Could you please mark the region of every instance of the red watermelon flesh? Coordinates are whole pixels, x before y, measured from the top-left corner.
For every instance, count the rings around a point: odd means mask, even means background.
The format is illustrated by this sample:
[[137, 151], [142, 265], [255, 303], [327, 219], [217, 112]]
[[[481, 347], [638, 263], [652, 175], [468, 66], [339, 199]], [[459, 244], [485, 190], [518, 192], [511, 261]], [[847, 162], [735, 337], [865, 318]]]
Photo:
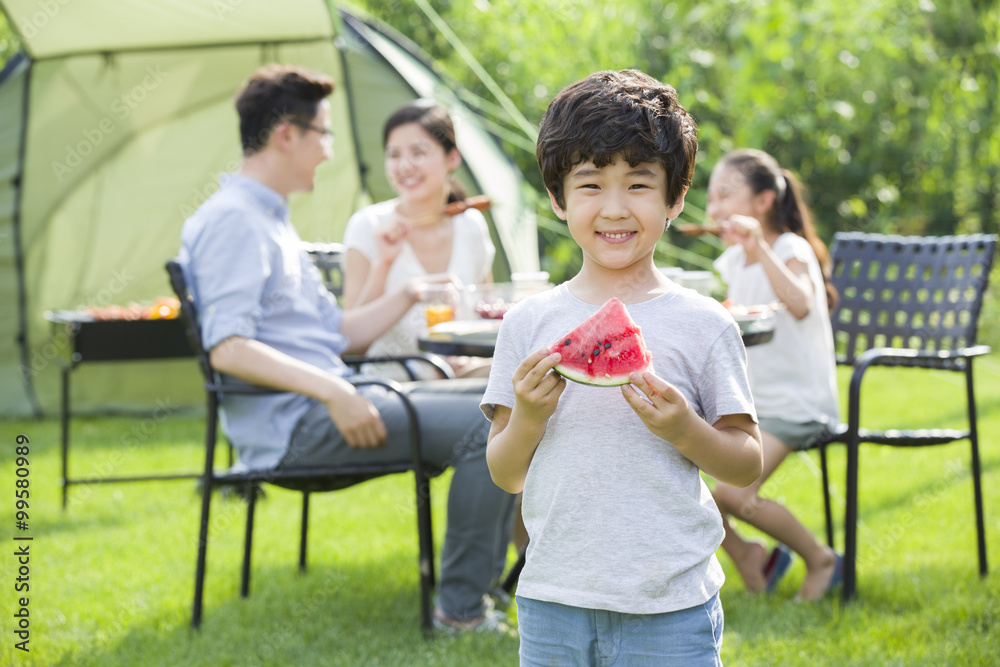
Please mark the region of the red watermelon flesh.
[[630, 373], [650, 371], [652, 355], [645, 346], [639, 326], [631, 319], [624, 304], [616, 298], [611, 298], [593, 315], [550, 347], [549, 353], [558, 352], [562, 358], [554, 370], [569, 379], [584, 384], [599, 386], [614, 386], [628, 384]]

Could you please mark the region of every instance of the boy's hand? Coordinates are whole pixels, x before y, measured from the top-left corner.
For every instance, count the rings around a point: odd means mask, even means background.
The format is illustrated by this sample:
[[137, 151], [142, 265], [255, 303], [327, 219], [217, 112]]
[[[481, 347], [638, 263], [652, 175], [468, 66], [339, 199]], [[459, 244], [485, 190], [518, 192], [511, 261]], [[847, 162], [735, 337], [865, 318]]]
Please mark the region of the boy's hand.
[[[622, 386], [622, 394], [631, 407], [651, 432], [665, 440], [673, 442], [689, 430], [692, 417], [695, 417], [686, 398], [673, 386], [651, 372], [641, 374], [633, 372], [630, 376], [631, 384]], [[640, 390], [645, 397], [639, 395]]]
[[514, 412], [537, 423], [544, 423], [554, 412], [558, 404], [558, 400], [566, 386], [566, 379], [551, 370], [562, 360], [558, 353], [549, 354], [545, 347], [525, 357], [514, 373], [512, 381], [515, 395]]

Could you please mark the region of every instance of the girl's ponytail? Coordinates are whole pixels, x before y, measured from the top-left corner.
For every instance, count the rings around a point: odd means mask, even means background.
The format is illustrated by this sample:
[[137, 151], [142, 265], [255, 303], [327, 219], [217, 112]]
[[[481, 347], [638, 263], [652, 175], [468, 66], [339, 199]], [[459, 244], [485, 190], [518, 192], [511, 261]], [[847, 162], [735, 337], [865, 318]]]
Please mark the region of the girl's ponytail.
[[786, 169], [781, 169], [780, 174], [784, 187], [780, 197], [775, 199], [774, 212], [774, 223], [806, 239], [815, 253], [823, 274], [829, 312], [835, 310], [839, 302], [839, 294], [830, 281], [831, 277], [832, 265], [827, 247], [818, 236], [815, 231], [810, 210], [805, 200], [803, 187], [793, 173]]

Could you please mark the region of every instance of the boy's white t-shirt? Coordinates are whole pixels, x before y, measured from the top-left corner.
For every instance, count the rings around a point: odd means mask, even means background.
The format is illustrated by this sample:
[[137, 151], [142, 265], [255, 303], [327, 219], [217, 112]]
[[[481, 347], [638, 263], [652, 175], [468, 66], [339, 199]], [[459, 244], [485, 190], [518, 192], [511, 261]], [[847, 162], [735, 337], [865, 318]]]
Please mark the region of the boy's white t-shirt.
[[[813, 296], [809, 314], [799, 321], [786, 310], [776, 312], [776, 328], [774, 337], [770, 343], [750, 347], [747, 351], [749, 363], [748, 372], [758, 414], [764, 417], [776, 417], [795, 423], [819, 422], [834, 425], [839, 423], [839, 407], [833, 337], [827, 307], [823, 275], [813, 249], [805, 239], [793, 233], [783, 233], [772, 246], [772, 250], [783, 264], [794, 258], [806, 264], [813, 289]], [[714, 263], [727, 287], [727, 297], [737, 304], [744, 305], [768, 304], [778, 299], [760, 261], [747, 267], [745, 251], [741, 245], [736, 244], [726, 249]]]
[[[569, 381], [529, 466], [523, 492], [522, 513], [529, 537], [526, 565], [519, 578], [518, 595], [577, 607], [638, 614], [663, 613], [702, 605], [718, 591], [725, 578], [715, 555], [724, 534], [720, 514], [698, 468], [666, 441], [652, 434], [629, 406], [618, 387], [591, 387]], [[691, 290], [675, 287], [665, 295], [627, 306], [630, 316], [641, 328], [656, 374], [677, 387], [710, 425], [724, 415], [746, 413], [756, 418], [745, 371], [745, 354], [737, 325], [721, 305]], [[600, 308], [575, 298], [564, 284], [519, 303], [505, 315], [499, 334], [489, 382], [481, 406], [489, 419], [496, 405], [514, 407], [512, 376], [517, 366], [530, 353], [553, 344]]]
[[[495, 252], [484, 215], [476, 209], [468, 209], [450, 218], [453, 229], [452, 251], [447, 271], [466, 284], [482, 283], [490, 274]], [[349, 219], [345, 232], [343, 242], [347, 249], [355, 248], [370, 261], [374, 261], [378, 254], [375, 232], [377, 226], [395, 213], [395, 200], [388, 200], [361, 209]], [[423, 304], [416, 304], [388, 331], [373, 342], [366, 353], [370, 356], [397, 355], [418, 352], [416, 341], [426, 326]], [[391, 266], [386, 278], [385, 291], [389, 292], [406, 284], [412, 278], [429, 274], [420, 262], [409, 243], [404, 243], [400, 253]]]

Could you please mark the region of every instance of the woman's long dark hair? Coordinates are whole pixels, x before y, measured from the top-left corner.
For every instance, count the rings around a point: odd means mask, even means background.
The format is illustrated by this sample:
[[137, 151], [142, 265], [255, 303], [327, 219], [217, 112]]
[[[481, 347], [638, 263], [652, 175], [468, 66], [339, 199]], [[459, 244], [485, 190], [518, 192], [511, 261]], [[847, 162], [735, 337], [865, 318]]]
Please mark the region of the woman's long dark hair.
[[[383, 147], [387, 144], [388, 138], [391, 132], [398, 127], [410, 123], [416, 123], [428, 133], [444, 150], [446, 154], [457, 147], [454, 126], [450, 116], [446, 108], [428, 99], [418, 99], [399, 108], [391, 114], [384, 125], [383, 138]], [[450, 180], [450, 189], [447, 202], [450, 203], [466, 199], [467, 195], [463, 188], [453, 176]]]
[[775, 159], [766, 152], [755, 149], [738, 149], [723, 156], [717, 168], [734, 168], [743, 175], [755, 195], [770, 189], [777, 194], [766, 223], [777, 233], [792, 232], [805, 239], [811, 246], [819, 262], [824, 277], [828, 308], [832, 313], [839, 301], [839, 296], [834, 286], [830, 283], [831, 261], [827, 247], [816, 234], [811, 212], [805, 200], [805, 190], [793, 173], [780, 167]]

